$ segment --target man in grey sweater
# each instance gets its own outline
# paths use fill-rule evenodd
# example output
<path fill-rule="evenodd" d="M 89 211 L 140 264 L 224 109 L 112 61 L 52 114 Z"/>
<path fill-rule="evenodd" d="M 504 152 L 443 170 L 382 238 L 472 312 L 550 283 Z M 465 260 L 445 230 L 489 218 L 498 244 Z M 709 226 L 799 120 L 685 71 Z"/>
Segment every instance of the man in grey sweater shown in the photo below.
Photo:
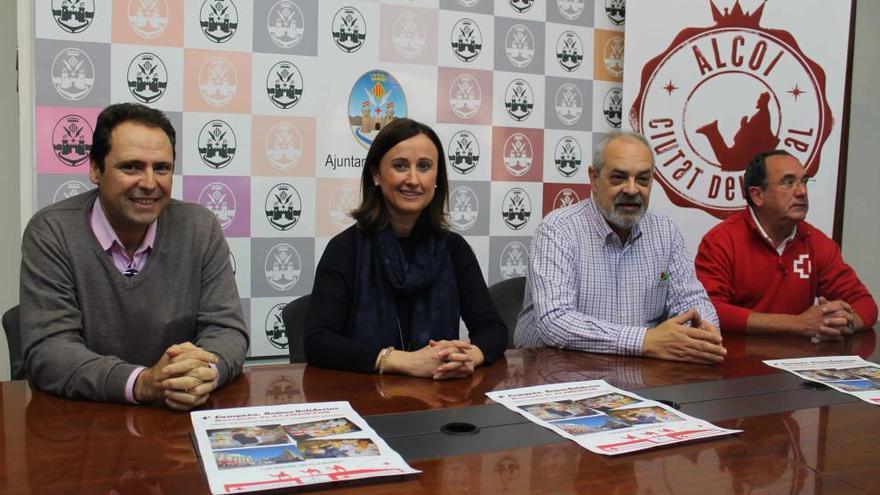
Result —
<path fill-rule="evenodd" d="M 29 379 L 37 388 L 66 397 L 128 403 L 163 403 L 173 409 L 186 410 L 204 404 L 212 391 L 239 375 L 249 340 L 229 259 L 229 249 L 214 215 L 200 206 L 170 199 L 174 158 L 175 131 L 162 112 L 137 104 L 116 104 L 105 109 L 97 118 L 90 158 L 90 179 L 99 189 L 61 201 L 34 214 L 23 235 L 20 287 L 23 366 Z"/>

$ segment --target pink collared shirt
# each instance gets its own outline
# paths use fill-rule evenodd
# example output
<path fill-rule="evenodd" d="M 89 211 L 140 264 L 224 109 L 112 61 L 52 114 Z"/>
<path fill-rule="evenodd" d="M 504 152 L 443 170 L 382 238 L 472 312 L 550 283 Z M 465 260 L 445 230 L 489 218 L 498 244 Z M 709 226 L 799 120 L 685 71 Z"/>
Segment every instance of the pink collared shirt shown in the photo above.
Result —
<path fill-rule="evenodd" d="M 94 203 L 90 217 L 90 224 L 98 242 L 111 258 L 115 267 L 122 273 L 130 269 L 141 270 L 145 264 L 155 241 L 157 220 L 152 222 L 148 227 L 143 241 L 130 258 L 126 252 L 124 247 L 106 216 L 99 198 Z M 138 403 L 134 396 L 134 385 L 139 374 L 146 367 L 138 367 L 130 375 L 126 383 L 125 394 L 126 400 L 131 403 Z"/>
<path fill-rule="evenodd" d="M 156 238 L 156 228 L 158 220 L 153 221 L 148 227 L 143 241 L 130 258 L 126 252 L 125 248 L 108 220 L 101 204 L 100 199 L 96 199 L 91 212 L 90 221 L 92 229 L 100 245 L 110 256 L 115 267 L 122 273 L 129 269 L 141 270 L 145 264 Z"/>

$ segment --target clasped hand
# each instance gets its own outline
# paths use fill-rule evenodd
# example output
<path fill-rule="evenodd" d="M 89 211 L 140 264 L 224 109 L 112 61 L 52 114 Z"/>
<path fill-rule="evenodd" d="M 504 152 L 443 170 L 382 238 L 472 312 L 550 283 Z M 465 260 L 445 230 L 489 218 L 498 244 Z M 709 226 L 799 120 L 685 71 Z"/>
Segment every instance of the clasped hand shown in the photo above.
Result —
<path fill-rule="evenodd" d="M 185 411 L 204 404 L 217 385 L 217 371 L 210 366 L 218 363 L 217 356 L 190 343 L 186 342 L 170 346 L 155 365 L 142 371 L 136 379 L 134 391 L 136 401 L 150 403 L 162 400 L 169 408 Z"/>
<path fill-rule="evenodd" d="M 851 306 L 846 302 L 841 300 L 829 301 L 823 297 L 819 297 L 816 305 L 812 306 L 798 316 L 802 334 L 810 337 L 814 343 L 827 340 L 841 340 L 845 336 L 853 334 L 856 325 L 855 314 Z"/>
<path fill-rule="evenodd" d="M 447 340 L 437 341 L 431 340 L 428 345 L 418 350 L 410 352 L 394 351 L 388 356 L 387 370 L 411 376 L 424 377 L 430 377 L 436 380 L 467 377 L 471 375 L 476 367 L 483 363 L 484 359 L 483 353 L 477 346 L 461 340 Z"/>
<path fill-rule="evenodd" d="M 643 345 L 643 354 L 649 357 L 670 360 L 711 364 L 722 363 L 727 352 L 722 345 L 722 338 L 717 328 L 712 324 L 702 319 L 697 309 L 690 309 L 665 321 L 656 327 L 649 329 L 645 334 Z"/>

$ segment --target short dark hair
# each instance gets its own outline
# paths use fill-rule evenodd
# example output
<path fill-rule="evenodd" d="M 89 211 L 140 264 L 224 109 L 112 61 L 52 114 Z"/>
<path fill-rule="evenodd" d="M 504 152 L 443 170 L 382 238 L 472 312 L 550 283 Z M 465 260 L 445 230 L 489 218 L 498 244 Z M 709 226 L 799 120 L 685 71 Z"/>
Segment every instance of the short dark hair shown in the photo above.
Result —
<path fill-rule="evenodd" d="M 362 173 L 361 186 L 361 204 L 351 214 L 360 229 L 370 232 L 378 232 L 389 225 L 390 219 L 387 207 L 381 189 L 373 184 L 372 172 L 379 170 L 380 163 L 385 154 L 400 142 L 420 134 L 426 135 L 433 143 L 437 149 L 438 154 L 436 187 L 432 201 L 419 218 L 418 224 L 427 223 L 436 233 L 444 232 L 449 228 L 445 212 L 448 199 L 448 183 L 445 156 L 441 142 L 435 131 L 423 123 L 407 118 L 399 118 L 384 126 L 377 135 L 368 151 Z"/>
<path fill-rule="evenodd" d="M 766 158 L 772 156 L 792 156 L 787 150 L 778 149 L 776 150 L 766 151 L 758 153 L 748 164 L 743 177 L 743 191 L 747 204 L 752 207 L 755 206 L 752 200 L 749 192 L 751 187 L 758 187 L 765 191 L 766 185 Z"/>
<path fill-rule="evenodd" d="M 134 122 L 149 127 L 162 129 L 170 140 L 173 159 L 176 159 L 175 145 L 176 141 L 176 133 L 171 123 L 162 111 L 137 103 L 120 103 L 108 106 L 98 115 L 94 131 L 90 155 L 90 161 L 94 162 L 100 172 L 104 173 L 104 162 L 111 149 L 111 135 L 114 128 L 125 122 Z"/>

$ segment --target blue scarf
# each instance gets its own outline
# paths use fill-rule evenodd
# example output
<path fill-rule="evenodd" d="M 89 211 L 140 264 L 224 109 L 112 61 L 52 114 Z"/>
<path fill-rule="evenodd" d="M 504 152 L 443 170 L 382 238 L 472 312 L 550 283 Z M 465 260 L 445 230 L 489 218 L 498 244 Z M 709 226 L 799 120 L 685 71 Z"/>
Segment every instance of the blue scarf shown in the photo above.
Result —
<path fill-rule="evenodd" d="M 432 232 L 413 236 L 413 258 L 408 261 L 398 240 L 389 226 L 377 234 L 360 234 L 356 247 L 357 257 L 356 308 L 350 336 L 357 341 L 413 351 L 424 347 L 430 340 L 458 339 L 460 310 L 457 281 L 445 241 L 442 236 Z M 410 299 L 410 332 L 399 325 L 406 318 L 398 318 L 396 296 Z"/>

